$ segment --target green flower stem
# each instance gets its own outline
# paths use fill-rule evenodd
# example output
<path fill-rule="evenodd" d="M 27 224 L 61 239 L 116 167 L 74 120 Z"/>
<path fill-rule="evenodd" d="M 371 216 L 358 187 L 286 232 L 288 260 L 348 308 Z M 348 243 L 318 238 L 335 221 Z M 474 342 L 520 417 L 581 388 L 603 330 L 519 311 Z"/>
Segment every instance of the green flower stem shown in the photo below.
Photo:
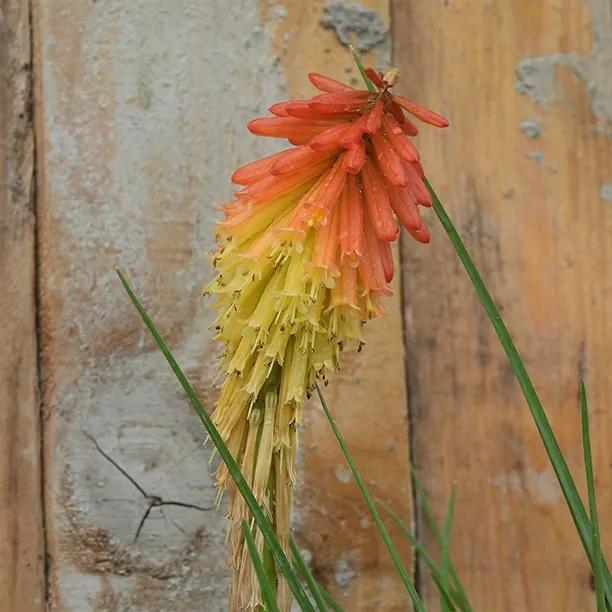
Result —
<path fill-rule="evenodd" d="M 375 94 L 377 93 L 377 89 L 367 75 L 360 56 L 351 44 L 350 48 L 353 58 L 355 62 L 367 88 L 370 93 Z"/>

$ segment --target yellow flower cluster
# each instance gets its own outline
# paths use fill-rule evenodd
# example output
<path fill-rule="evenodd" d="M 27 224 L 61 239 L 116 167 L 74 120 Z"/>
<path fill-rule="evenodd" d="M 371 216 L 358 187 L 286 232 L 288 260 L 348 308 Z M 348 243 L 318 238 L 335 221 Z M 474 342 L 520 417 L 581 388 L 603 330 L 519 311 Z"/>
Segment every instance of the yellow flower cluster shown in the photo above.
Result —
<path fill-rule="evenodd" d="M 302 418 L 302 403 L 314 388 L 315 381 L 338 368 L 340 352 L 347 343 L 361 344 L 362 317 L 374 308 L 366 298 L 356 301 L 362 308 L 347 302 L 329 270 L 312 264 L 317 243 L 315 231 L 311 229 L 299 240 L 279 237 L 265 249 L 257 248 L 258 241 L 269 237 L 268 226 L 259 216 L 268 216 L 269 209 L 282 205 L 289 206 L 299 198 L 299 192 L 289 194 L 269 206 L 251 222 L 223 236 L 223 246 L 213 261 L 219 273 L 204 290 L 215 297 L 214 306 L 219 313 L 214 325 L 218 339 L 223 341 L 222 365 L 225 376 L 213 419 L 258 501 L 268 512 L 282 546 L 288 551 L 292 490 L 296 479 L 294 469 L 298 446 L 297 429 Z M 241 496 L 234 491 L 231 499 L 229 536 L 234 569 L 233 610 L 255 608 L 254 594 L 258 593 L 257 579 L 242 538 L 241 521 L 251 517 Z M 221 492 L 233 484 L 223 463 L 219 468 L 218 483 Z M 290 596 L 283 580 L 279 586 L 279 605 L 284 600 L 289 606 Z M 230 230 L 222 224 L 221 229 L 224 233 Z"/>

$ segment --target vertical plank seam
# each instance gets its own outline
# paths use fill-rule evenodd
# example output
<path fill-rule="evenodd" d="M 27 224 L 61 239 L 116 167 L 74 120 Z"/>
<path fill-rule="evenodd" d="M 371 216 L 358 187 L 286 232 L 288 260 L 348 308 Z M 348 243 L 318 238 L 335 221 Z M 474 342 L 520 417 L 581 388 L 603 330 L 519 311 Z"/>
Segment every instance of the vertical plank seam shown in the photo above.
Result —
<path fill-rule="evenodd" d="M 40 254 L 39 192 L 38 185 L 38 140 L 37 117 L 35 89 L 35 79 L 42 77 L 34 68 L 35 50 L 35 32 L 33 12 L 33 0 L 28 0 L 28 24 L 30 32 L 30 84 L 28 110 L 28 117 L 32 131 L 32 181 L 31 196 L 34 224 L 34 302 L 36 346 L 36 366 L 38 414 L 39 467 L 42 540 L 43 570 L 43 609 L 47 609 L 49 600 L 49 565 L 47 523 L 45 442 L 43 377 L 42 372 L 42 338 Z"/>
<path fill-rule="evenodd" d="M 406 406 L 408 449 L 410 476 L 411 516 L 411 523 L 410 527 L 417 541 L 421 540 L 420 517 L 418 502 L 418 497 L 412 474 L 412 468 L 416 466 L 414 423 L 414 406 L 417 396 L 416 387 L 409 373 L 415 370 L 411 367 L 413 354 L 410 347 L 406 314 L 407 299 L 405 289 L 404 275 L 402 273 L 405 238 L 404 232 L 400 232 L 398 243 L 398 263 L 400 320 L 404 350 L 403 356 L 404 366 L 404 384 L 406 391 Z M 422 575 L 420 561 L 416 550 L 412 545 L 412 577 L 417 593 L 422 597 Z M 395 59 L 394 34 L 395 12 L 395 0 L 389 0 L 388 4 L 389 18 L 389 31 L 391 39 L 390 52 L 391 66 L 396 66 Z"/>
<path fill-rule="evenodd" d="M 408 326 L 406 320 L 406 312 L 407 300 L 404 277 L 402 273 L 403 255 L 405 244 L 405 235 L 400 233 L 398 244 L 399 257 L 398 266 L 399 284 L 400 318 L 402 334 L 402 339 L 404 346 L 404 380 L 406 391 L 406 405 L 408 448 L 409 460 L 411 469 L 416 467 L 416 459 L 414 425 L 415 421 L 414 414 L 414 407 L 417 396 L 416 385 L 410 373 L 415 371 L 411 366 L 413 359 L 413 353 L 410 349 Z M 411 484 L 410 488 L 411 502 L 411 528 L 417 541 L 421 540 L 420 517 L 417 491 L 410 471 Z M 413 581 L 418 594 L 422 596 L 422 575 L 420 561 L 415 549 L 412 546 Z M 395 11 L 395 0 L 389 0 L 389 30 L 391 37 L 390 53 L 392 66 L 395 65 L 394 33 Z"/>
<path fill-rule="evenodd" d="M 401 272 L 405 242 L 405 237 L 401 233 L 399 241 L 399 249 L 400 253 L 398 270 L 399 274 L 400 299 L 402 335 L 404 346 L 404 371 L 406 391 L 406 406 L 410 468 L 416 468 L 416 458 L 414 425 L 415 421 L 414 408 L 418 395 L 414 378 L 410 372 L 414 373 L 413 362 L 413 352 L 409 349 L 410 341 L 406 316 L 407 299 L 405 291 L 405 281 Z M 411 527 L 416 540 L 421 541 L 421 518 L 418 503 L 418 495 L 411 472 Z M 420 560 L 413 546 L 413 579 L 417 592 L 422 596 L 422 576 Z"/>

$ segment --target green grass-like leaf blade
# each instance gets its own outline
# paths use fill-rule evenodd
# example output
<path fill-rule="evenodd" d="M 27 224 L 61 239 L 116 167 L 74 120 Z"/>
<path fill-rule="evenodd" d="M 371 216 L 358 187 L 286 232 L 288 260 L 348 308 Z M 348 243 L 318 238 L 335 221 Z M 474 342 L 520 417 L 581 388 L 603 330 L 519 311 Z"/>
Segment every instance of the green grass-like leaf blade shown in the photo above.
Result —
<path fill-rule="evenodd" d="M 228 468 L 229 472 L 248 506 L 278 567 L 285 578 L 298 604 L 307 612 L 315 612 L 276 537 L 272 527 L 256 500 L 234 459 L 196 393 L 146 311 L 131 288 L 121 271 L 117 269 L 116 271 L 124 288 L 156 342 L 197 413 L 211 439 Z"/>
<path fill-rule="evenodd" d="M 342 435 L 337 426 L 330 412 L 325 399 L 317 383 L 317 392 L 324 412 L 329 422 L 347 461 L 364 499 L 377 526 L 380 534 L 392 558 L 398 572 L 407 590 L 417 612 L 424 612 L 424 608 L 423 603 L 413 584 L 394 544 L 380 516 L 373 500 L 354 462 Z"/>
<path fill-rule="evenodd" d="M 447 591 L 449 585 L 448 580 L 450 572 L 450 544 L 452 523 L 454 512 L 456 493 L 454 485 L 452 491 L 445 519 L 444 530 L 442 535 L 441 550 L 440 578 L 443 585 Z M 441 597 L 441 612 L 450 612 L 447 604 L 443 597 Z"/>
<path fill-rule="evenodd" d="M 593 565 L 592 534 L 590 521 L 574 481 L 540 400 L 500 313 L 471 257 L 439 198 L 426 177 L 425 182 L 433 200 L 433 208 L 460 259 L 495 330 L 517 379 L 559 482 L 589 562 Z M 612 578 L 604 558 L 605 591 L 608 606 L 612 606 Z"/>
<path fill-rule="evenodd" d="M 591 536 L 593 555 L 593 572 L 595 587 L 597 608 L 597 612 L 605 612 L 605 593 L 604 591 L 605 579 L 602 550 L 600 544 L 600 537 L 594 477 L 590 436 L 588 405 L 585 385 L 581 379 L 580 384 L 580 399 L 581 413 L 582 435 L 586 480 L 588 495 L 590 513 L 592 537 Z"/>
<path fill-rule="evenodd" d="M 441 551 L 443 538 L 441 530 L 436 519 L 428 496 L 417 472 L 414 468 L 411 468 L 413 482 L 418 494 L 421 506 L 423 507 L 429 528 Z M 454 599 L 462 610 L 472 612 L 472 606 L 464 587 L 460 579 L 456 568 L 451 558 L 449 557 L 448 570 L 453 586 L 453 593 L 457 593 Z"/>
<path fill-rule="evenodd" d="M 290 537 L 290 548 L 292 553 L 294 565 L 296 566 L 297 572 L 300 575 L 307 585 L 320 612 L 327 612 L 327 605 L 319 584 L 317 583 L 309 569 L 293 537 Z"/>
<path fill-rule="evenodd" d="M 257 550 L 256 544 L 251 531 L 245 520 L 242 520 L 242 529 L 250 556 L 256 571 L 260 586 L 263 602 L 266 607 L 267 612 L 279 612 L 273 587 L 270 582 L 261 558 Z"/>
<path fill-rule="evenodd" d="M 356 49 L 351 45 L 350 48 L 353 58 L 355 62 L 367 88 L 370 93 L 377 94 L 377 89 L 367 75 L 360 56 Z"/>
<path fill-rule="evenodd" d="M 421 480 L 416 470 L 411 466 L 411 472 L 414 484 L 418 494 L 420 503 L 424 511 L 430 531 L 431 531 L 437 544 L 441 549 L 442 543 L 442 534 L 434 513 L 428 496 Z"/>
<path fill-rule="evenodd" d="M 439 591 L 441 596 L 445 601 L 451 612 L 456 609 L 455 605 L 463 612 L 471 612 L 471 608 L 465 605 L 460 596 L 457 592 L 444 586 L 441 581 L 440 570 L 438 566 L 422 544 L 401 520 L 399 517 L 384 501 L 377 499 L 376 501 L 389 515 L 412 545 L 428 567 L 434 582 Z"/>
<path fill-rule="evenodd" d="M 335 612 L 344 612 L 343 609 L 333 597 L 323 586 L 319 584 L 319 587 L 324 598 L 328 606 Z"/>

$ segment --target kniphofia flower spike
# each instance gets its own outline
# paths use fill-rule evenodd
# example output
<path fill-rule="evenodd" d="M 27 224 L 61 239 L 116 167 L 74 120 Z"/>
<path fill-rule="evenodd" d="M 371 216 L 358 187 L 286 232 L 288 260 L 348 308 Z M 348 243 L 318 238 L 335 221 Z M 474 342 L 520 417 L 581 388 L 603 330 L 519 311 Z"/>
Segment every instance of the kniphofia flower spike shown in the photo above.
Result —
<path fill-rule="evenodd" d="M 395 68 L 383 74 L 368 68 L 366 73 L 377 92 L 357 89 L 315 72 L 308 76 L 320 93 L 308 100 L 279 102 L 269 109 L 273 117 L 253 119 L 247 126 L 256 135 L 287 139 L 292 147 L 237 169 L 231 179 L 242 187 L 231 202 L 222 205 L 226 218 L 218 224 L 218 251 L 213 259 L 218 274 L 205 290 L 215 296 L 217 338 L 224 343 L 222 360 L 225 376 L 213 418 L 260 504 L 267 510 L 282 545 L 288 550 L 292 488 L 296 480 L 294 468 L 303 401 L 313 389 L 317 378 L 324 379 L 339 367 L 340 353 L 349 346 L 362 347 L 362 323 L 384 312 L 380 297 L 390 294 L 394 269 L 391 246 L 402 226 L 417 242 L 428 243 L 431 236 L 419 210 L 432 205 L 418 151 L 410 139 L 418 134 L 413 118 L 440 128 L 449 124 L 442 116 L 390 91 L 400 76 Z M 258 582 L 242 537 L 241 520 L 250 521 L 248 510 L 222 464 L 218 474 L 219 491 L 231 488 L 229 539 L 234 576 L 231 610 L 254 610 L 260 602 Z M 290 610 L 290 593 L 281 579 L 277 594 L 280 610 Z M 264 551 L 260 533 L 256 544 Z"/>

